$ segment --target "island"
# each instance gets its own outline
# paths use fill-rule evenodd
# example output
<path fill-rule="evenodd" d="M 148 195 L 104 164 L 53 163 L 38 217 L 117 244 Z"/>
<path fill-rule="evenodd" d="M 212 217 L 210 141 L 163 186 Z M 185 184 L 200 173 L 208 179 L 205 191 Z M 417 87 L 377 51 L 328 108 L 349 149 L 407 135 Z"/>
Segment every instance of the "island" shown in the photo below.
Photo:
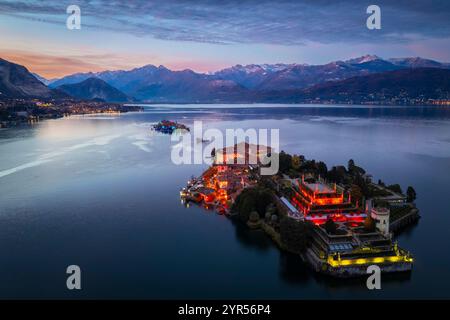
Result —
<path fill-rule="evenodd" d="M 162 133 L 171 135 L 173 133 L 177 130 L 185 130 L 189 132 L 191 130 L 185 125 L 177 122 L 166 120 L 162 120 L 156 124 L 152 126 L 152 130 Z"/>
<path fill-rule="evenodd" d="M 372 176 L 350 159 L 347 166 L 335 166 L 329 170 L 324 162 L 306 159 L 301 155 L 291 155 L 283 151 L 279 153 L 279 172 L 272 176 L 264 176 L 259 174 L 262 164 L 249 164 L 247 160 L 253 152 L 261 155 L 259 146 L 243 143 L 244 147 L 237 145 L 213 152 L 214 162 L 200 177 L 192 177 L 179 193 L 185 204 L 193 202 L 242 222 L 250 228 L 263 230 L 281 249 L 298 255 L 315 271 L 335 277 L 353 277 L 365 275 L 368 265 L 378 265 L 382 272 L 410 272 L 414 261 L 411 252 L 399 247 L 393 237 L 407 226 L 418 221 L 420 217 L 419 212 L 415 205 L 416 193 L 413 187 L 409 186 L 405 195 L 398 184 L 386 185 L 380 180 L 376 183 L 372 181 Z M 263 148 L 267 153 L 271 152 L 270 148 Z"/>

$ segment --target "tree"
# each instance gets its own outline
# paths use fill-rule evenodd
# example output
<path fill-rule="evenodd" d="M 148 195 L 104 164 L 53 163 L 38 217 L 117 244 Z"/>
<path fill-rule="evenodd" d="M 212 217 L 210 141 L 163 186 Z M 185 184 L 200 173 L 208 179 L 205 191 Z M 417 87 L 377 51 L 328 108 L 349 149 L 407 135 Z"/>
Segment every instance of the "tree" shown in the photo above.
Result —
<path fill-rule="evenodd" d="M 346 171 L 345 167 L 341 166 L 335 166 L 326 174 L 327 178 L 330 182 L 341 183 L 344 181 L 346 175 Z"/>
<path fill-rule="evenodd" d="M 300 177 L 300 176 L 299 172 L 293 169 L 290 169 L 287 173 L 290 178 L 296 178 Z"/>
<path fill-rule="evenodd" d="M 280 173 L 284 173 L 288 172 L 292 165 L 292 156 L 288 154 L 283 151 L 281 151 L 279 155 L 279 171 Z"/>
<path fill-rule="evenodd" d="M 359 173 L 354 174 L 353 183 L 359 187 L 361 192 L 363 196 L 368 197 L 370 197 L 370 189 L 367 182 L 366 181 Z M 354 169 L 357 168 L 355 165 Z"/>
<path fill-rule="evenodd" d="M 414 200 L 415 200 L 417 196 L 416 192 L 412 186 L 408 186 L 407 190 L 406 194 L 407 192 L 407 201 L 410 202 L 414 202 Z"/>
<path fill-rule="evenodd" d="M 233 206 L 233 210 L 237 211 L 240 217 L 243 222 L 247 222 L 252 211 L 256 211 L 262 219 L 264 218 L 268 205 L 273 202 L 273 194 L 271 190 L 265 187 L 258 186 L 258 187 L 244 189 L 241 193 L 237 198 Z"/>
<path fill-rule="evenodd" d="M 353 184 L 350 189 L 351 197 L 352 202 L 356 204 L 357 201 L 361 206 L 363 194 L 361 189 L 358 185 L 354 184 Z"/>
<path fill-rule="evenodd" d="M 309 227 L 306 223 L 299 221 L 293 219 L 288 217 L 283 217 L 280 222 L 280 240 L 286 247 L 289 251 L 299 253 L 303 251 L 306 247 L 308 239 L 309 231 Z"/>
<path fill-rule="evenodd" d="M 395 184 L 387 186 L 387 190 L 388 189 L 392 191 L 397 193 L 402 194 L 402 190 L 400 185 L 398 184 Z"/>
<path fill-rule="evenodd" d="M 260 225 L 260 220 L 259 215 L 256 211 L 252 211 L 249 216 L 249 220 L 248 220 L 247 224 L 250 228 L 255 229 L 259 227 Z"/>
<path fill-rule="evenodd" d="M 241 221 L 247 222 L 249 218 L 250 214 L 254 209 L 255 208 L 255 204 L 253 199 L 249 197 L 247 197 L 243 199 L 238 207 L 238 211 L 239 217 L 243 220 Z"/>
<path fill-rule="evenodd" d="M 256 190 L 259 191 L 255 194 L 256 200 L 256 210 L 260 216 L 262 219 L 265 215 L 267 206 L 271 203 L 273 202 L 273 192 L 266 188 L 261 190 Z"/>
<path fill-rule="evenodd" d="M 355 165 L 355 163 L 353 159 L 350 159 L 348 162 L 348 168 L 347 168 L 350 173 L 353 169 Z"/>
<path fill-rule="evenodd" d="M 328 170 L 326 164 L 323 162 L 318 162 L 317 164 L 317 168 L 319 175 L 323 176 L 321 177 L 326 177 L 327 175 Z"/>
<path fill-rule="evenodd" d="M 335 234 L 337 230 L 337 226 L 335 222 L 330 218 L 328 218 L 324 225 L 325 230 L 330 234 Z"/>
<path fill-rule="evenodd" d="M 292 161 L 291 165 L 293 169 L 298 170 L 300 168 L 301 164 L 301 158 L 297 155 L 293 155 L 292 158 L 291 163 Z"/>
<path fill-rule="evenodd" d="M 277 209 L 274 203 L 273 202 L 269 204 L 266 208 L 266 216 L 267 214 L 268 212 L 271 215 L 276 213 Z"/>
<path fill-rule="evenodd" d="M 252 211 L 249 216 L 249 221 L 253 223 L 257 223 L 259 220 L 259 215 L 256 211 Z"/>
<path fill-rule="evenodd" d="M 276 223 L 278 220 L 278 216 L 274 214 L 274 215 L 271 216 L 271 221 L 272 223 Z"/>
<path fill-rule="evenodd" d="M 376 228 L 376 221 L 368 214 L 364 222 L 364 229 L 368 232 L 374 232 Z"/>

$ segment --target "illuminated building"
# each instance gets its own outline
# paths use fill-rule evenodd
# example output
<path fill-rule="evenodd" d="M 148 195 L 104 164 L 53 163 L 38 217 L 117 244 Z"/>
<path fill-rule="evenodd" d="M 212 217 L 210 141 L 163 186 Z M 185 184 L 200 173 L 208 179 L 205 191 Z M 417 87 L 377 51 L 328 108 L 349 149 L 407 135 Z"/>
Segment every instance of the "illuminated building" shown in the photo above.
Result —
<path fill-rule="evenodd" d="M 378 189 L 379 190 L 384 194 L 383 196 L 379 196 L 379 195 L 373 198 L 373 200 L 376 200 L 380 202 L 386 202 L 391 206 L 404 206 L 407 202 L 407 197 L 404 195 L 393 191 L 385 187 L 381 186 L 377 184 L 372 184 L 373 187 Z"/>
<path fill-rule="evenodd" d="M 316 182 L 312 183 L 308 182 L 303 177 L 293 184 L 293 194 L 291 201 L 303 216 L 304 219 L 319 224 L 325 223 L 328 218 L 338 221 L 345 222 L 362 222 L 366 216 L 365 212 L 359 209 L 358 203 L 354 204 L 351 201 L 351 194 L 347 193 L 335 184 L 329 185 L 319 178 Z"/>
<path fill-rule="evenodd" d="M 250 181 L 249 173 L 252 168 L 252 164 L 259 165 L 262 157 L 267 156 L 271 149 L 267 147 L 242 142 L 233 146 L 226 147 L 215 152 L 214 163 L 209 172 L 203 173 L 203 179 L 206 180 L 208 185 L 216 190 L 217 199 L 224 203 L 231 199 L 235 198 L 242 190 L 250 185 L 254 184 L 254 181 Z"/>
<path fill-rule="evenodd" d="M 312 238 L 311 246 L 307 250 L 307 259 L 318 271 L 342 277 L 361 275 L 366 274 L 366 268 L 370 265 L 378 265 L 383 272 L 395 272 L 408 271 L 412 269 L 413 260 L 410 253 L 398 247 L 396 243 L 392 242 L 389 230 L 389 210 L 384 208 L 370 208 L 366 210 L 360 209 L 358 205 L 351 202 L 351 194 L 336 185 L 327 184 L 322 179 L 305 181 L 303 176 L 301 180 L 297 180 L 293 187 L 293 195 L 291 201 L 295 206 L 304 220 L 312 221 L 316 226 Z M 367 231 L 362 224 L 366 216 L 366 211 L 376 222 L 376 231 Z M 336 230 L 330 233 L 326 231 L 323 225 L 329 218 L 336 222 Z"/>
<path fill-rule="evenodd" d="M 197 191 L 201 196 L 203 201 L 208 204 L 211 203 L 213 203 L 216 197 L 214 189 L 212 189 L 204 187 L 201 187 L 197 189 Z"/>
<path fill-rule="evenodd" d="M 192 178 L 192 181 L 188 181 L 188 185 L 180 191 L 181 198 L 192 199 L 196 202 L 203 202 L 204 204 L 214 206 L 219 213 L 226 213 L 231 204 L 244 188 L 255 184 L 256 180 L 251 180 L 249 175 L 251 166 L 245 163 L 215 163 L 205 171 L 199 179 Z M 242 144 L 245 155 L 249 152 L 248 144 Z M 227 155 L 234 155 L 236 150 L 232 147 L 233 151 Z M 227 156 L 226 152 L 223 153 L 219 152 L 217 154 Z"/>
<path fill-rule="evenodd" d="M 374 264 L 379 266 L 382 271 L 389 272 L 408 271 L 412 269 L 413 259 L 409 252 L 398 247 L 396 243 L 393 243 L 389 237 L 377 232 L 365 233 L 357 229 L 348 228 L 340 234 L 328 234 L 322 227 L 318 226 L 314 229 L 314 234 L 311 247 L 308 249 L 310 255 L 315 256 L 314 260 L 316 263 L 315 267 L 320 271 L 334 275 L 349 276 L 361 274 L 366 274 L 366 267 Z"/>
<path fill-rule="evenodd" d="M 383 208 L 375 207 L 371 209 L 371 216 L 376 222 L 376 228 L 383 234 L 387 236 L 389 235 L 389 226 L 390 210 L 387 208 Z"/>
<path fill-rule="evenodd" d="M 270 153 L 272 148 L 266 146 L 251 144 L 244 142 L 240 143 L 233 145 L 235 146 L 226 147 L 217 151 L 215 155 L 214 162 L 216 165 L 241 166 L 256 165 L 261 164 Z"/>
<path fill-rule="evenodd" d="M 216 173 L 211 176 L 210 181 L 211 186 L 215 189 L 218 199 L 228 200 L 231 196 L 233 194 L 243 189 L 247 186 L 251 184 L 248 175 L 248 167 L 241 167 L 221 165 L 216 167 L 217 169 Z"/>

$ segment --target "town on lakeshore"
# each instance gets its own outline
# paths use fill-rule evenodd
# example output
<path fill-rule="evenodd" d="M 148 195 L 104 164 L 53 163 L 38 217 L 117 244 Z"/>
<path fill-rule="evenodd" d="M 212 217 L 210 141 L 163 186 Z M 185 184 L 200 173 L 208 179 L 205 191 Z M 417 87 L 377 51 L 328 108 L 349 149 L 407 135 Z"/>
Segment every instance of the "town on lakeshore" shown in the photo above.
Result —
<path fill-rule="evenodd" d="M 240 221 L 252 229 L 261 229 L 270 236 L 280 249 L 299 255 L 315 271 L 337 277 L 352 277 L 365 275 L 368 265 L 378 265 L 382 272 L 407 272 L 412 270 L 414 260 L 411 253 L 399 247 L 393 237 L 409 225 L 420 219 L 419 212 L 414 203 L 416 193 L 413 187 L 409 186 L 405 195 L 398 184 L 387 185 L 380 180 L 374 183 L 372 176 L 350 159 L 347 166 L 336 166 L 328 170 L 325 163 L 307 159 L 300 155 L 291 155 L 281 151 L 279 155 L 279 173 L 272 176 L 266 176 L 259 174 L 264 161 L 253 164 L 247 160 L 257 154 L 259 160 L 269 155 L 273 150 L 267 147 L 242 142 L 219 150 L 214 149 L 211 155 L 214 159 L 213 164 L 199 177 L 192 177 L 180 192 L 181 200 L 187 207 L 192 202 Z"/>
<path fill-rule="evenodd" d="M 25 123 L 31 124 L 46 119 L 54 119 L 61 118 L 65 116 L 75 115 L 103 113 L 112 114 L 118 114 L 133 111 L 141 111 L 143 107 L 135 106 L 131 106 L 115 103 L 108 103 L 103 101 L 62 99 L 63 100 L 45 99 L 6 99 L 0 101 L 0 128 L 4 128 L 14 126 Z"/>

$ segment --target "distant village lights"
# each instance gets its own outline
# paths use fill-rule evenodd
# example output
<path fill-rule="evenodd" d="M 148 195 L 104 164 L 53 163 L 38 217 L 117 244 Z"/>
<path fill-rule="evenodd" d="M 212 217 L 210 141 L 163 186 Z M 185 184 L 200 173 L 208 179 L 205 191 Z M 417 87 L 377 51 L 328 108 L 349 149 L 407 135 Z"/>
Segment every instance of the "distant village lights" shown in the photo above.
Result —
<path fill-rule="evenodd" d="M 215 159 L 216 164 L 224 163 L 229 164 L 229 163 L 257 165 L 262 164 L 260 175 L 273 175 L 277 173 L 279 168 L 279 160 L 278 156 L 279 148 L 279 129 L 258 129 L 250 128 L 246 130 L 241 128 L 225 130 L 225 139 L 223 132 L 216 128 L 211 128 L 204 130 L 202 121 L 195 121 L 193 127 L 193 131 L 182 130 L 176 134 L 171 134 L 171 141 L 177 143 L 172 147 L 171 158 L 173 163 L 177 165 L 186 164 L 206 164 L 211 165 Z M 240 142 L 246 142 L 253 147 L 249 150 L 238 150 L 234 153 L 228 153 L 225 155 L 213 158 L 212 155 L 216 150 L 221 150 L 228 146 L 233 146 L 237 144 L 239 148 L 245 145 Z M 245 159 L 237 155 L 247 154 Z M 206 143 L 205 147 L 202 143 Z"/>

